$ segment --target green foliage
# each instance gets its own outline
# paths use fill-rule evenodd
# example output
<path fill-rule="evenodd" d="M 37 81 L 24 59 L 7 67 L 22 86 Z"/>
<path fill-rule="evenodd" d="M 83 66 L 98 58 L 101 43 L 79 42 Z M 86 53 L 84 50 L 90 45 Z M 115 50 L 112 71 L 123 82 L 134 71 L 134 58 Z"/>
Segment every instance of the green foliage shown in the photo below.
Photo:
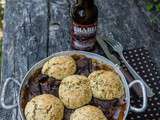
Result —
<path fill-rule="evenodd" d="M 148 11 L 152 11 L 153 7 L 153 4 L 149 3 L 148 2 L 147 6 L 146 6 Z"/>
<path fill-rule="evenodd" d="M 0 1 L 0 33 L 2 29 L 3 31 L 3 18 L 4 12 L 4 8 L 2 7 L 1 0 Z M 1 69 L 1 65 L 2 55 L 2 38 L 0 38 L 0 67 Z"/>
<path fill-rule="evenodd" d="M 157 11 L 160 12 L 160 3 L 156 5 Z"/>
<path fill-rule="evenodd" d="M 1 2 L 0 4 L 0 28 L 2 31 L 3 25 L 2 21 L 3 19 L 4 11 L 4 7 L 3 9 Z"/>
<path fill-rule="evenodd" d="M 153 12 L 158 12 L 159 14 L 160 10 L 160 0 L 147 0 L 146 3 L 147 3 L 146 8 L 148 11 Z"/>
<path fill-rule="evenodd" d="M 153 0 L 153 2 L 157 2 L 159 0 Z"/>
<path fill-rule="evenodd" d="M 2 56 L 2 42 L 3 42 L 1 38 L 0 41 L 0 64 L 1 66 Z"/>

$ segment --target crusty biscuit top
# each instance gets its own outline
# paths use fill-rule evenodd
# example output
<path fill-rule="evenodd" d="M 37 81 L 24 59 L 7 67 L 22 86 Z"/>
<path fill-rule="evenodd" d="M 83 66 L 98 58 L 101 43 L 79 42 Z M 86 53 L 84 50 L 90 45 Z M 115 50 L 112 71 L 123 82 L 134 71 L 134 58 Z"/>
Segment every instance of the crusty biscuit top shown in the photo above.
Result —
<path fill-rule="evenodd" d="M 91 87 L 90 87 L 88 78 L 84 76 L 80 75 L 74 75 L 67 77 L 63 79 L 60 85 L 59 90 L 59 96 L 62 101 L 66 107 L 72 109 L 77 108 L 89 103 L 91 101 L 92 95 Z"/>
<path fill-rule="evenodd" d="M 112 71 L 98 70 L 100 71 L 95 71 L 89 75 L 90 84 L 92 89 L 93 95 L 96 99 L 97 98 L 104 100 L 111 100 L 113 99 L 122 97 L 124 95 L 124 91 L 122 82 L 118 74 Z"/>
<path fill-rule="evenodd" d="M 75 112 L 71 114 L 70 119 L 71 120 L 107 120 L 107 119 L 104 115 L 102 111 L 97 107 L 89 105 L 82 107 L 76 110 L 75 111 Z"/>
<path fill-rule="evenodd" d="M 59 57 L 54 57 L 48 61 L 44 64 L 42 70 L 42 74 L 45 74 L 49 76 L 49 77 L 53 77 L 59 80 L 61 80 L 66 77 L 75 73 L 76 69 L 76 65 L 75 61 L 72 57 L 68 56 L 57 56 Z"/>
<path fill-rule="evenodd" d="M 64 107 L 62 102 L 56 97 L 52 95 L 46 94 L 42 94 L 44 95 L 35 96 L 37 97 L 32 98 L 32 100 L 28 102 L 25 108 L 25 114 L 26 120 L 62 120 L 63 118 Z"/>

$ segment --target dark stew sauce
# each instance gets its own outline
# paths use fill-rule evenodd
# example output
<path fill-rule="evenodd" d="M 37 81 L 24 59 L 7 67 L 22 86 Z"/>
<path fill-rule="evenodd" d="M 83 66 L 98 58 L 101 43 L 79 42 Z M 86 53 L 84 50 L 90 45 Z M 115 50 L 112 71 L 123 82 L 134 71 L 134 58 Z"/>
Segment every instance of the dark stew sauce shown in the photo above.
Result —
<path fill-rule="evenodd" d="M 45 94 L 51 94 L 57 97 L 58 97 L 58 89 L 61 82 L 60 80 L 56 80 L 55 78 L 49 77 L 46 75 L 41 74 L 41 69 L 38 69 L 30 78 L 28 83 L 25 87 L 21 94 L 22 98 L 22 102 L 21 104 L 23 109 L 23 111 L 25 107 L 28 101 L 29 101 L 34 97 L 38 95 Z M 103 112 L 105 116 L 106 116 L 108 120 L 123 120 L 125 109 L 126 111 L 126 102 L 124 98 L 111 100 L 100 100 L 96 98 L 93 97 L 90 103 L 88 104 L 93 105 L 99 107 Z M 75 74 L 83 75 L 87 76 L 92 72 L 96 70 L 113 70 L 112 68 L 106 65 L 98 63 L 96 60 L 91 59 L 84 56 L 76 55 L 71 56 L 75 59 L 77 66 L 77 70 Z M 70 115 L 74 110 L 69 109 L 65 108 L 64 112 L 64 116 L 63 120 L 69 120 L 70 116 Z"/>

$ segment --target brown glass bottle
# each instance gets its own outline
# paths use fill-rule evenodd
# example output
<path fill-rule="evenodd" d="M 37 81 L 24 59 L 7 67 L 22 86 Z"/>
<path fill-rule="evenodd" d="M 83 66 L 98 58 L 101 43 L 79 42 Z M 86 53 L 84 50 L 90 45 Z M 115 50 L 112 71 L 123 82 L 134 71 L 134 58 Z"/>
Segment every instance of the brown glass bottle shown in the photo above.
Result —
<path fill-rule="evenodd" d="M 98 10 L 94 3 L 94 0 L 77 0 L 77 2 L 72 9 L 72 25 L 71 29 L 72 39 L 72 46 L 74 49 L 83 50 L 89 50 L 93 49 L 94 46 L 96 41 L 97 22 L 98 16 Z"/>

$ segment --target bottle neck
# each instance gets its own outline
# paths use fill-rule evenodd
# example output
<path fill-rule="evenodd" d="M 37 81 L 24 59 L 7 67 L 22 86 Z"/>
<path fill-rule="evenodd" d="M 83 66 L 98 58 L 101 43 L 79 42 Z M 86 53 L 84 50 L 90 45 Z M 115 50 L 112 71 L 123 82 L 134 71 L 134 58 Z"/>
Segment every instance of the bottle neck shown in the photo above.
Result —
<path fill-rule="evenodd" d="M 94 5 L 94 0 L 77 0 L 77 3 L 85 7 L 89 7 Z"/>

